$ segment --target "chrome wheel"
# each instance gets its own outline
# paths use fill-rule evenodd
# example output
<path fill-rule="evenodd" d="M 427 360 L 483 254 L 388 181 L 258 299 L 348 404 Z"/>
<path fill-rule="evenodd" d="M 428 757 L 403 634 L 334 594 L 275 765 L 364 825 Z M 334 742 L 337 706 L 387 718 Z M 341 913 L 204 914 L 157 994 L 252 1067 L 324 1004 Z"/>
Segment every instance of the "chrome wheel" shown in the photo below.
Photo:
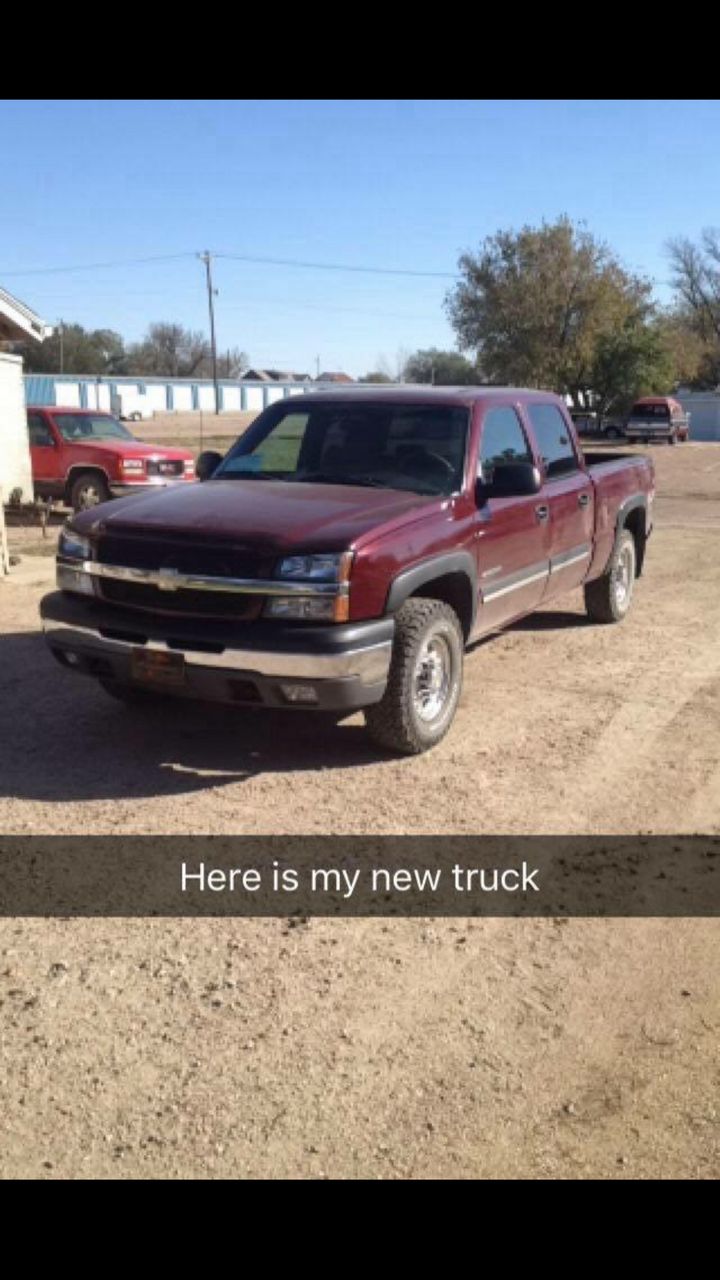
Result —
<path fill-rule="evenodd" d="M 629 541 L 621 549 L 613 576 L 613 582 L 616 604 L 620 611 L 625 611 L 629 604 L 634 579 L 635 563 L 634 550 L 632 545 Z"/>
<path fill-rule="evenodd" d="M 78 491 L 78 508 L 84 510 L 99 504 L 101 501 L 101 495 L 96 485 L 89 483 L 80 487 Z"/>
<path fill-rule="evenodd" d="M 413 680 L 413 699 L 415 711 L 419 719 L 426 723 L 436 720 L 442 713 L 447 703 L 452 683 L 452 658 L 450 648 L 444 636 L 437 634 L 428 638 L 421 650 L 416 663 Z"/>

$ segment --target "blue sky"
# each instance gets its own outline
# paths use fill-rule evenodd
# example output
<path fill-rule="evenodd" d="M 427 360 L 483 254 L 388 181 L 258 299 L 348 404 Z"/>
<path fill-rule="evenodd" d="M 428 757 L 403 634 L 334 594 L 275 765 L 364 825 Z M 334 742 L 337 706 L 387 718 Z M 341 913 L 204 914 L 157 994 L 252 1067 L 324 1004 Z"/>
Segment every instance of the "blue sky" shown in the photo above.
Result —
<path fill-rule="evenodd" d="M 567 214 L 609 242 L 628 266 L 654 278 L 661 299 L 668 300 L 666 238 L 720 224 L 720 101 L 462 101 L 216 101 L 4 102 L 0 107 L 0 282 L 53 323 L 59 317 L 138 338 L 153 319 L 177 320 L 195 329 L 208 327 L 203 269 L 192 254 L 200 250 L 453 275 L 459 254 L 497 230 Z M 314 371 L 317 356 L 323 369 L 344 369 L 356 376 L 376 367 L 381 355 L 394 367 L 399 349 L 455 345 L 441 305 L 450 279 L 285 267 L 220 258 L 216 264 L 218 347 L 240 346 L 259 365 Z M 39 269 L 186 254 L 163 262 L 31 274 Z"/>

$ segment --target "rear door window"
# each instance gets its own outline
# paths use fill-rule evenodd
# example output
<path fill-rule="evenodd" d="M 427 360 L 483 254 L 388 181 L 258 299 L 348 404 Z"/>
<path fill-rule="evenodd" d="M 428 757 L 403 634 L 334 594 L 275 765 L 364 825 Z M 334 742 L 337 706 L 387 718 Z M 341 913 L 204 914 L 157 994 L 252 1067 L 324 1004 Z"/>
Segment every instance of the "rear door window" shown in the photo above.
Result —
<path fill-rule="evenodd" d="M 547 403 L 530 403 L 525 408 L 532 425 L 548 478 L 552 478 L 572 472 L 580 468 L 569 428 L 562 414 L 556 405 Z"/>

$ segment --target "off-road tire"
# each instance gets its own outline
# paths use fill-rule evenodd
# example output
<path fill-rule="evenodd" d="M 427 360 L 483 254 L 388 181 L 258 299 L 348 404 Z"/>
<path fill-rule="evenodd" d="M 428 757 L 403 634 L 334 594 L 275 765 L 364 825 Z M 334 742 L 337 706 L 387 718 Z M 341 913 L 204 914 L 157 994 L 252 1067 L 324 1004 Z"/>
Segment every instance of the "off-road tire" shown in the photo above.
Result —
<path fill-rule="evenodd" d="M 366 727 L 371 738 L 381 746 L 394 752 L 411 755 L 422 753 L 435 745 L 445 736 L 454 718 L 462 687 L 464 644 L 462 629 L 457 615 L 450 606 L 440 601 L 416 597 L 405 602 L 395 617 L 395 637 L 387 687 L 381 701 L 365 710 Z M 438 636 L 448 653 L 449 680 L 446 698 L 437 716 L 431 720 L 422 720 L 413 691 L 416 686 L 418 664 L 427 644 Z"/>
<path fill-rule="evenodd" d="M 104 478 L 96 472 L 89 471 L 79 474 L 72 484 L 70 491 L 70 504 L 74 511 L 78 512 L 93 506 L 109 500 L 111 496 L 108 486 Z M 96 501 L 88 501 L 87 497 L 93 491 L 97 496 Z"/>
<path fill-rule="evenodd" d="M 584 587 L 585 610 L 592 621 L 605 624 L 621 622 L 627 614 L 631 603 L 637 563 L 637 551 L 633 534 L 624 529 L 614 550 L 607 572 Z"/>

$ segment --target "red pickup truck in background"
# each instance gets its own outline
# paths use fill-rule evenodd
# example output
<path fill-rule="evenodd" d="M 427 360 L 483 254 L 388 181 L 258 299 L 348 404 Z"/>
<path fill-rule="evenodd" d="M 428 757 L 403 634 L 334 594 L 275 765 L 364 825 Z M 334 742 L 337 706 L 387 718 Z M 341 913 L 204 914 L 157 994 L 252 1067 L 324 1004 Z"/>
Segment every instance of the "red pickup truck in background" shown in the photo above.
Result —
<path fill-rule="evenodd" d="M 193 455 L 189 450 L 147 444 L 136 440 L 128 429 L 111 414 L 78 408 L 32 407 L 27 411 L 34 490 L 37 496 L 62 500 L 76 511 L 97 505 L 107 499 L 196 479 Z"/>
<path fill-rule="evenodd" d="M 371 736 L 385 748 L 409 754 L 425 751 L 444 737 L 456 712 L 467 644 L 582 586 L 588 615 L 597 623 L 619 622 L 626 616 L 652 527 L 653 464 L 645 455 L 583 454 L 562 398 L 533 390 L 426 387 L 315 392 L 268 407 L 225 455 L 201 454 L 197 472 L 206 482 L 103 506 L 76 516 L 60 535 L 56 590 L 40 602 L 46 641 L 62 666 L 95 677 L 112 696 L 136 706 L 158 693 L 249 706 L 323 710 L 342 716 L 362 707 Z"/>

